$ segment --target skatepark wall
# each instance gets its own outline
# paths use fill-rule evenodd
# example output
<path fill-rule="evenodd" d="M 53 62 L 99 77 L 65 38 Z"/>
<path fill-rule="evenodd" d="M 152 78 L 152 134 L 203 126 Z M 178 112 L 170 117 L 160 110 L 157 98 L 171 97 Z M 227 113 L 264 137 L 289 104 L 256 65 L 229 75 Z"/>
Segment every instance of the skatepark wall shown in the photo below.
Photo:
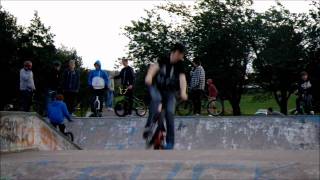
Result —
<path fill-rule="evenodd" d="M 73 150 L 80 149 L 80 147 L 68 140 L 63 135 L 41 118 L 35 113 L 17 112 L 0 112 L 0 152 L 12 152 L 30 150 Z"/>
<path fill-rule="evenodd" d="M 177 117 L 175 121 L 175 149 L 180 150 L 208 150 L 231 149 L 271 150 L 315 150 L 319 149 L 319 142 L 320 136 L 319 132 L 320 116 L 298 116 L 294 117 L 286 116 L 282 117 L 256 116 L 227 117 Z M 142 133 L 146 119 L 137 117 L 131 118 L 108 117 L 106 118 L 80 118 L 74 119 L 75 122 L 69 124 L 69 128 L 74 134 L 76 143 L 84 149 L 92 149 L 90 150 L 103 149 L 119 150 L 126 149 L 145 149 L 145 144 L 142 138 Z"/>

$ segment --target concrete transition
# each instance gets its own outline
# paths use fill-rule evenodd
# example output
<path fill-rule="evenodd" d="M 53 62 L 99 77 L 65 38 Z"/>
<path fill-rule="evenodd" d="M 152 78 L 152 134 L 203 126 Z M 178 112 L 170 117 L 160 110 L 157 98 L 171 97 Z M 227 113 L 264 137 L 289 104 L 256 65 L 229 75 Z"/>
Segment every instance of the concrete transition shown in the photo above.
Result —
<path fill-rule="evenodd" d="M 314 116 L 315 118 L 302 117 L 298 119 L 290 117 L 271 117 L 249 116 L 247 117 L 217 117 L 213 118 L 203 117 L 178 117 L 175 122 L 176 144 L 175 149 L 182 150 L 238 149 L 263 150 L 270 149 L 275 150 L 279 149 L 302 150 L 312 150 L 319 149 L 319 121 L 320 117 Z M 119 150 L 124 149 L 144 149 L 145 145 L 142 139 L 142 132 L 145 122 L 145 118 L 133 118 L 129 119 L 123 118 L 105 118 L 95 119 L 79 118 L 73 123 L 68 124 L 69 129 L 74 133 L 76 143 L 83 148 L 92 150 L 99 149 Z"/>
<path fill-rule="evenodd" d="M 1 152 L 8 152 L 28 150 L 74 150 L 81 149 L 77 145 L 73 143 L 66 139 L 63 135 L 50 125 L 34 113 L 4 112 L 0 112 L 0 148 Z"/>
<path fill-rule="evenodd" d="M 76 145 L 67 140 L 44 120 L 31 113 L 17 113 L 1 112 L 0 129 L 1 156 L 0 167 L 0 180 L 23 179 L 77 179 L 81 180 L 92 179 L 128 179 L 132 180 L 139 179 L 196 179 L 250 179 L 254 180 L 271 179 L 294 179 L 299 180 L 312 179 L 320 179 L 319 168 L 319 142 L 320 136 L 319 132 L 320 122 L 320 116 L 279 117 L 265 117 L 261 116 L 241 117 L 217 117 L 213 118 L 201 117 L 178 117 L 175 122 L 176 134 L 176 151 L 162 151 L 144 150 L 144 143 L 142 139 L 142 134 L 145 118 L 133 118 L 129 119 L 113 117 L 97 118 L 82 118 L 74 119 L 75 123 L 66 123 L 68 130 L 74 133 Z M 30 151 L 15 153 L 2 153 L 27 149 L 37 149 L 46 151 Z M 78 150 L 78 145 L 84 150 Z"/>

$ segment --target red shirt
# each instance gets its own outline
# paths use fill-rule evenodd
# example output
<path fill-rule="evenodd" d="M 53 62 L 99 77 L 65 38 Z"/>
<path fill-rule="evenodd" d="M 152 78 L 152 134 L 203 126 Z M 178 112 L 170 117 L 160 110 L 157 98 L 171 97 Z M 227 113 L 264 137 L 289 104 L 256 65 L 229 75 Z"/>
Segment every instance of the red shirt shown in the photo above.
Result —
<path fill-rule="evenodd" d="M 214 84 L 210 84 L 209 86 L 208 84 L 209 97 L 213 97 L 216 98 L 218 94 L 218 91 L 215 85 Z"/>

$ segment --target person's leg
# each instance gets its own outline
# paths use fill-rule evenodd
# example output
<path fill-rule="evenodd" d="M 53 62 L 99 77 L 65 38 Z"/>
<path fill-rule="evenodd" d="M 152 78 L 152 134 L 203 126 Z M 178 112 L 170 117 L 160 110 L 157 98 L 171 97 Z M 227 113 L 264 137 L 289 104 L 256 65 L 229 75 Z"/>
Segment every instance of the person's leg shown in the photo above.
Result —
<path fill-rule="evenodd" d="M 72 113 L 71 110 L 71 99 L 70 92 L 64 92 L 63 96 L 64 94 L 64 100 L 67 106 L 67 108 L 70 114 Z"/>
<path fill-rule="evenodd" d="M 132 114 L 133 102 L 133 90 L 131 89 L 130 91 L 129 89 L 125 95 L 127 99 L 127 101 L 125 105 L 126 110 L 126 114 L 130 115 Z"/>
<path fill-rule="evenodd" d="M 201 98 L 202 92 L 199 88 L 199 90 L 196 90 L 196 97 L 195 106 L 196 114 L 199 114 L 200 116 L 201 112 Z"/>
<path fill-rule="evenodd" d="M 302 98 L 299 96 L 296 100 L 296 109 L 298 114 L 302 114 L 301 106 L 301 102 Z"/>
<path fill-rule="evenodd" d="M 195 98 L 196 94 L 196 92 L 197 91 L 193 90 L 191 92 L 191 98 L 193 106 L 193 114 L 194 114 L 198 113 L 196 111 L 196 96 Z"/>
<path fill-rule="evenodd" d="M 154 86 L 150 86 L 152 87 L 149 87 L 149 91 L 151 99 L 149 106 L 149 113 L 147 121 L 145 126 L 146 128 L 149 127 L 153 120 L 155 115 L 157 115 L 159 113 L 159 109 L 158 109 L 161 103 L 162 98 L 160 93 L 158 89 Z"/>
<path fill-rule="evenodd" d="M 113 106 L 113 91 L 109 90 L 107 94 L 109 95 L 107 95 L 108 97 L 106 102 L 106 106 L 109 108 L 112 108 Z"/>
<path fill-rule="evenodd" d="M 91 104 L 90 102 L 91 106 L 91 112 L 93 112 L 94 114 L 95 110 L 94 103 L 96 99 L 97 94 L 97 90 L 92 90 Z"/>
<path fill-rule="evenodd" d="M 61 131 L 64 135 L 65 131 L 65 127 L 66 128 L 64 124 L 63 123 L 58 125 L 59 127 L 60 133 Z"/>
<path fill-rule="evenodd" d="M 168 91 L 164 94 L 165 98 L 165 102 L 164 100 L 165 106 L 165 112 L 167 131 L 166 141 L 167 143 L 167 149 L 173 149 L 175 141 L 175 133 L 174 118 L 176 102 L 175 92 L 172 92 Z"/>
<path fill-rule="evenodd" d="M 105 89 L 100 89 L 102 90 L 98 90 L 98 95 L 100 103 L 100 107 L 99 111 L 102 112 L 103 110 L 103 105 L 105 93 Z"/>
<path fill-rule="evenodd" d="M 27 104 L 26 111 L 29 112 L 31 108 L 32 104 L 32 92 L 31 91 L 27 91 Z"/>
<path fill-rule="evenodd" d="M 26 107 L 27 100 L 26 96 L 26 92 L 22 90 L 20 92 L 20 106 L 22 111 L 26 111 L 27 108 Z"/>
<path fill-rule="evenodd" d="M 77 105 L 77 97 L 79 95 L 75 92 L 71 92 L 70 97 L 70 108 L 69 112 L 70 114 L 74 113 Z"/>

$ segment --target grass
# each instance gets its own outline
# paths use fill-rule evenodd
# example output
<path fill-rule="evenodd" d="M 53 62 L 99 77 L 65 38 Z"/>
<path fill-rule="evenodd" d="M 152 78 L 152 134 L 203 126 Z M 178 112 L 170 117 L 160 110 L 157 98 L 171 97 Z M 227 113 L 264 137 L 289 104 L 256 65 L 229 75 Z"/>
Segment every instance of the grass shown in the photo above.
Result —
<path fill-rule="evenodd" d="M 280 109 L 278 105 L 273 96 L 265 94 L 260 94 L 244 94 L 241 99 L 240 106 L 242 114 L 243 115 L 252 115 L 259 109 L 266 109 L 270 107 L 272 107 L 274 111 L 280 111 Z M 294 96 L 290 96 L 290 98 L 288 102 L 288 110 L 291 109 L 295 108 L 295 103 L 296 97 Z M 227 100 L 227 102 L 225 102 L 225 109 L 226 115 L 232 115 L 232 109 L 230 104 Z"/>

